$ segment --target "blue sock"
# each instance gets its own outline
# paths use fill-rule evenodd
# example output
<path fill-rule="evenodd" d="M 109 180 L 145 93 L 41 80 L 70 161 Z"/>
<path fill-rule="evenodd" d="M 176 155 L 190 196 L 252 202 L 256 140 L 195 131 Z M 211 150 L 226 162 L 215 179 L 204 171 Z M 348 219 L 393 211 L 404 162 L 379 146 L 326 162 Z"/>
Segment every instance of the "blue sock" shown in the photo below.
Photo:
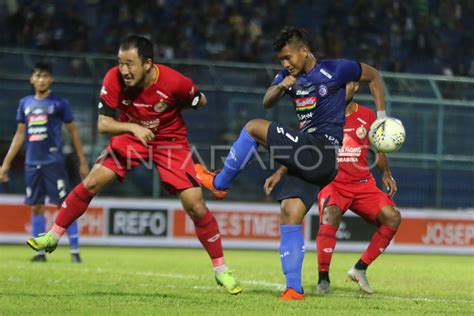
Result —
<path fill-rule="evenodd" d="M 45 229 L 46 223 L 44 214 L 39 214 L 41 215 L 32 215 L 32 222 L 31 226 L 32 234 L 33 237 L 38 237 L 39 234 L 45 232 L 46 228 Z"/>
<path fill-rule="evenodd" d="M 304 248 L 304 242 L 302 229 L 302 225 L 280 225 L 280 254 L 283 272 L 286 277 L 286 287 L 291 288 L 301 293 L 303 293 L 301 278 L 302 267 L 305 249 Z"/>
<path fill-rule="evenodd" d="M 219 190 L 223 190 L 229 188 L 230 184 L 240 171 L 247 163 L 252 157 L 254 152 L 257 148 L 257 144 L 255 140 L 250 136 L 245 128 L 243 128 L 238 139 L 234 142 L 232 146 L 224 164 L 224 168 L 218 173 L 214 180 L 214 184 L 215 188 Z"/>
<path fill-rule="evenodd" d="M 77 221 L 75 221 L 67 228 L 67 232 L 66 230 L 69 239 L 70 247 L 72 253 L 78 253 L 79 251 L 79 234 Z"/>

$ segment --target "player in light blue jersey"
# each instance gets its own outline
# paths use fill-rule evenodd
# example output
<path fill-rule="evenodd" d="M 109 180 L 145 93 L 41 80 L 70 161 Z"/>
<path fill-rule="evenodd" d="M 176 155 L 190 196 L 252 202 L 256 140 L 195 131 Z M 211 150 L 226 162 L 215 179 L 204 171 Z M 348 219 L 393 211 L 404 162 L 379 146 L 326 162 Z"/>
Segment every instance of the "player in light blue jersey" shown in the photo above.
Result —
<path fill-rule="evenodd" d="M 64 157 L 62 151 L 61 132 L 62 124 L 65 123 L 80 163 L 80 177 L 85 177 L 89 171 L 88 165 L 83 153 L 82 146 L 68 101 L 51 93 L 50 87 L 53 81 L 51 65 L 44 63 L 37 63 L 33 69 L 30 81 L 34 88 L 35 94 L 24 97 L 20 100 L 16 118 L 17 124 L 16 134 L 13 138 L 8 152 L 0 169 L 0 182 L 8 181 L 8 172 L 14 158 L 24 143 L 26 144 L 25 174 L 26 192 L 25 204 L 31 205 L 32 215 L 31 231 L 34 238 L 46 231 L 44 214 L 45 208 L 45 199 L 47 195 L 50 203 L 55 205 L 60 206 L 67 194 L 68 186 Z M 81 263 L 78 240 L 79 236 L 77 223 L 76 222 L 68 228 L 71 251 L 71 260 L 75 263 Z M 37 251 L 37 255 L 31 259 L 35 262 L 46 262 L 45 251 Z"/>
<path fill-rule="evenodd" d="M 269 149 L 272 159 L 282 164 L 281 172 L 287 174 L 284 186 L 277 197 L 281 204 L 280 227 L 280 253 L 282 268 L 286 278 L 286 289 L 279 297 L 284 300 L 304 300 L 301 274 L 304 252 L 304 242 L 302 230 L 302 223 L 305 215 L 317 199 L 315 192 L 329 183 L 337 175 L 336 151 L 342 142 L 345 119 L 345 85 L 352 81 L 363 81 L 368 82 L 373 96 L 379 117 L 385 116 L 383 85 L 378 71 L 365 64 L 347 60 L 318 60 L 311 52 L 307 33 L 304 29 L 293 27 L 286 27 L 279 34 L 272 45 L 284 69 L 279 72 L 264 96 L 263 102 L 264 108 L 272 108 L 285 93 L 292 98 L 295 110 L 298 117 L 300 130 L 296 131 L 276 123 L 261 119 L 255 119 L 248 122 L 233 145 L 221 171 L 217 174 L 207 170 L 201 165 L 195 166 L 203 186 L 209 189 L 215 198 L 224 198 L 232 181 L 251 158 L 257 147 L 261 145 Z"/>

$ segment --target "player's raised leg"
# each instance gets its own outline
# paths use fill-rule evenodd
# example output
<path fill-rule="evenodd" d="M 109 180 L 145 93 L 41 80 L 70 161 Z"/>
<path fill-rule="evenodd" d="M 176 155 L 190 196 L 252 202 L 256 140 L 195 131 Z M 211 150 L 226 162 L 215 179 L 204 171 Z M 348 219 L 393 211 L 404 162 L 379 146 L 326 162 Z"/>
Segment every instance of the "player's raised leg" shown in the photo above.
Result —
<path fill-rule="evenodd" d="M 118 177 L 115 172 L 108 168 L 98 164 L 96 164 L 91 171 L 88 176 L 71 191 L 62 204 L 60 211 L 51 230 L 47 234 L 42 234 L 38 237 L 29 239 L 27 243 L 30 247 L 37 251 L 43 249 L 49 253 L 53 252 L 56 248 L 59 240 L 64 234 L 69 226 L 84 213 L 93 197 L 103 188 Z"/>
<path fill-rule="evenodd" d="M 242 289 L 225 262 L 222 245 L 222 240 L 217 222 L 213 215 L 208 209 L 204 202 L 201 188 L 197 187 L 180 191 L 178 195 L 186 212 L 194 222 L 196 234 L 201 243 L 208 253 L 212 261 L 216 281 L 218 285 L 222 286 L 231 294 L 239 294 Z"/>
<path fill-rule="evenodd" d="M 285 300 L 304 300 L 304 292 L 301 279 L 303 261 L 305 252 L 302 228 L 302 222 L 306 212 L 306 207 L 300 198 L 289 198 L 282 201 L 281 206 L 280 223 L 280 255 L 283 272 L 286 278 L 286 290 L 280 295 L 280 299 Z"/>
<path fill-rule="evenodd" d="M 317 247 L 318 269 L 318 277 L 317 294 L 325 294 L 331 291 L 329 273 L 332 256 L 336 245 L 336 234 L 339 227 L 342 216 L 342 211 L 338 206 L 334 205 L 326 206 L 330 198 L 326 197 L 327 198 L 320 198 L 320 222 L 320 226 L 317 235 L 316 241 Z"/>
<path fill-rule="evenodd" d="M 391 205 L 387 205 L 381 209 L 376 218 L 377 221 L 380 225 L 378 230 L 374 234 L 369 245 L 358 261 L 348 272 L 348 277 L 355 282 L 357 282 L 360 289 L 366 293 L 371 294 L 374 292 L 368 281 L 366 274 L 366 271 L 370 264 L 388 247 L 396 232 L 401 222 L 401 215 L 397 208 Z"/>
<path fill-rule="evenodd" d="M 201 165 L 196 165 L 196 171 L 200 180 L 204 187 L 211 191 L 212 195 L 216 198 L 220 199 L 225 198 L 228 189 L 231 183 L 241 170 L 246 166 L 248 162 L 253 156 L 259 144 L 266 146 L 268 129 L 271 123 L 272 122 L 260 119 L 255 119 L 248 122 L 242 130 L 238 138 L 233 144 L 225 161 L 223 169 L 218 173 L 209 172 Z"/>

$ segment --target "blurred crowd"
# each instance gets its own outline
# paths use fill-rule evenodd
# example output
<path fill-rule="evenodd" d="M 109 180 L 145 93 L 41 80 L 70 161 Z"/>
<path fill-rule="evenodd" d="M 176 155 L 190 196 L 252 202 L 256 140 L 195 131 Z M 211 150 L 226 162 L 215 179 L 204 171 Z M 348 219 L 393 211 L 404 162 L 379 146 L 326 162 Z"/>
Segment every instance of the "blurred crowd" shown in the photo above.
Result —
<path fill-rule="evenodd" d="M 474 0 L 260 0 L 118 0 L 114 1 L 98 0 L 0 0 L 0 46 L 31 48 L 50 50 L 115 54 L 120 37 L 133 33 L 144 35 L 156 42 L 159 58 L 185 58 L 267 63 L 277 62 L 271 48 L 272 39 L 284 25 L 298 25 L 307 28 L 310 33 L 313 49 L 318 58 L 348 58 L 363 61 L 381 70 L 389 71 L 474 76 Z"/>

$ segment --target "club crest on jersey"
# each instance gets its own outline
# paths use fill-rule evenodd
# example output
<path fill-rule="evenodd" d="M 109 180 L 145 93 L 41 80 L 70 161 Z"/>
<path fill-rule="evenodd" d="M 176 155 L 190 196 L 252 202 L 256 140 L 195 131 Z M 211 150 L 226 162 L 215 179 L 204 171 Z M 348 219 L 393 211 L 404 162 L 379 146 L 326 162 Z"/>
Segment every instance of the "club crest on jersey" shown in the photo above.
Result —
<path fill-rule="evenodd" d="M 162 100 L 159 101 L 159 102 L 154 105 L 154 109 L 155 111 L 160 113 L 165 111 L 167 109 L 168 105 Z"/>
<path fill-rule="evenodd" d="M 321 96 L 325 96 L 328 92 L 327 86 L 325 85 L 320 85 L 319 87 L 319 91 L 318 91 Z"/>
<path fill-rule="evenodd" d="M 311 97 L 295 98 L 294 101 L 294 103 L 296 111 L 303 111 L 310 110 L 316 107 L 317 99 L 317 98 L 313 96 Z"/>
<path fill-rule="evenodd" d="M 356 134 L 359 139 L 364 139 L 366 137 L 367 133 L 367 129 L 365 127 L 361 126 L 358 129 L 357 127 Z"/>

